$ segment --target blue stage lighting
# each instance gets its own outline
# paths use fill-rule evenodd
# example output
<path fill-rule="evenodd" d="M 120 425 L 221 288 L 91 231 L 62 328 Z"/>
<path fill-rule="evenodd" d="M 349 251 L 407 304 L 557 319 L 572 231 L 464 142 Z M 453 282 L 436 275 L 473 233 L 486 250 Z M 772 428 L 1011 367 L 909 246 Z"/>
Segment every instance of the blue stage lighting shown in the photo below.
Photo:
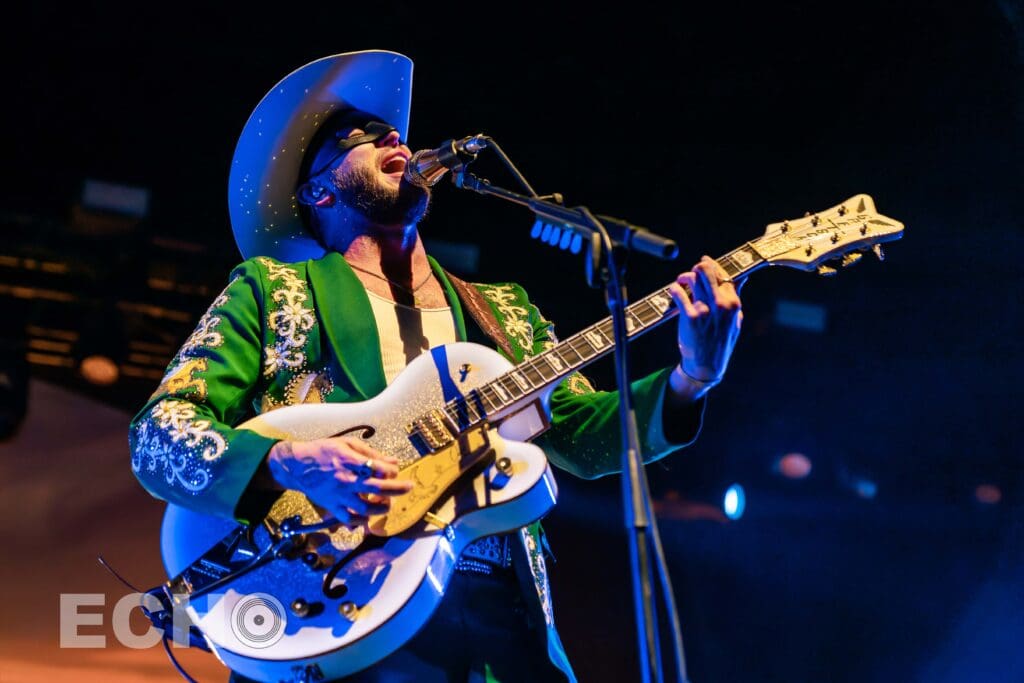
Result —
<path fill-rule="evenodd" d="M 738 520 L 744 513 L 746 501 L 745 492 L 743 488 L 740 484 L 734 483 L 727 489 L 723 498 L 723 510 L 726 516 L 732 520 Z"/>

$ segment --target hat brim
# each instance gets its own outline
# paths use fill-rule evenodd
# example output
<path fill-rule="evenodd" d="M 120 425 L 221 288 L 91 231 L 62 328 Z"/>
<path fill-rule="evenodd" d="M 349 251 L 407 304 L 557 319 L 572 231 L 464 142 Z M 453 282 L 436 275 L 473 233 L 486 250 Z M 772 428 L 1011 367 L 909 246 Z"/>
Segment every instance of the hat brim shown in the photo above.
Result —
<path fill-rule="evenodd" d="M 326 252 L 304 227 L 295 196 L 298 175 L 307 146 L 317 130 L 334 111 L 352 108 L 371 114 L 394 126 L 404 141 L 408 136 L 413 64 L 407 56 L 388 51 L 373 50 L 338 54 L 314 61 L 292 72 L 273 87 L 258 104 L 245 125 L 236 146 L 229 176 L 228 198 L 230 219 L 236 242 L 243 258 L 264 255 L 291 262 L 320 257 Z"/>

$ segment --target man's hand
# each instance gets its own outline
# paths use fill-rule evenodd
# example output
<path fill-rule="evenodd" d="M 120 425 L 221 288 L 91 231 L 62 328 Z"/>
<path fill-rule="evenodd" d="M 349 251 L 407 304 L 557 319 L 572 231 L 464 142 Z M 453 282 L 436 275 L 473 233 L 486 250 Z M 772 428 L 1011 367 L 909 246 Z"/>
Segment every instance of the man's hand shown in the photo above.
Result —
<path fill-rule="evenodd" d="M 270 475 L 284 488 L 297 490 L 303 493 L 314 503 L 328 510 L 342 523 L 353 525 L 364 522 L 368 516 L 386 513 L 390 506 L 390 496 L 402 495 L 413 488 L 412 482 L 396 479 L 399 471 L 397 459 L 377 451 L 354 437 L 335 437 L 327 439 L 308 441 L 282 441 L 274 445 L 267 458 Z"/>
<path fill-rule="evenodd" d="M 725 271 L 710 257 L 704 256 L 692 270 L 679 275 L 676 282 L 670 286 L 670 291 L 680 310 L 677 338 L 682 361 L 670 378 L 670 384 L 678 398 L 693 400 L 701 397 L 722 379 L 738 338 L 743 314 L 737 290 Z"/>

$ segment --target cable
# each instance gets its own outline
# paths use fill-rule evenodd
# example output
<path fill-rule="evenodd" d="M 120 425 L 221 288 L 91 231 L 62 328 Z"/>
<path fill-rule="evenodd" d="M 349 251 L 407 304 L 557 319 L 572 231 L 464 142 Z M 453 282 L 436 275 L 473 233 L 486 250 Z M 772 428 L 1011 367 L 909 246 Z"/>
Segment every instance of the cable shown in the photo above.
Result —
<path fill-rule="evenodd" d="M 170 639 L 166 631 L 165 632 L 161 642 L 168 657 L 172 664 L 181 676 L 189 683 L 199 683 L 189 675 L 181 666 L 173 654 L 169 644 Z"/>

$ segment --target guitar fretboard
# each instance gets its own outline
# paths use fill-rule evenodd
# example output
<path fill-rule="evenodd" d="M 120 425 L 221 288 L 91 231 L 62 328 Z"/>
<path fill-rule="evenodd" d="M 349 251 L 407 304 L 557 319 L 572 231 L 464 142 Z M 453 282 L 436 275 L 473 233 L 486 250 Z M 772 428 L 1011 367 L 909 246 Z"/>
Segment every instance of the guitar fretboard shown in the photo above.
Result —
<path fill-rule="evenodd" d="M 528 397 L 534 396 L 548 387 L 561 381 L 577 370 L 611 352 L 614 346 L 613 322 L 609 316 L 519 364 L 513 369 L 462 397 L 448 402 L 443 410 L 448 419 L 462 431 L 472 426 Z M 678 311 L 667 285 L 630 305 L 624 310 L 628 338 L 632 339 L 676 316 Z M 716 260 L 731 279 L 745 275 L 766 263 L 753 247 L 746 244 Z"/>

